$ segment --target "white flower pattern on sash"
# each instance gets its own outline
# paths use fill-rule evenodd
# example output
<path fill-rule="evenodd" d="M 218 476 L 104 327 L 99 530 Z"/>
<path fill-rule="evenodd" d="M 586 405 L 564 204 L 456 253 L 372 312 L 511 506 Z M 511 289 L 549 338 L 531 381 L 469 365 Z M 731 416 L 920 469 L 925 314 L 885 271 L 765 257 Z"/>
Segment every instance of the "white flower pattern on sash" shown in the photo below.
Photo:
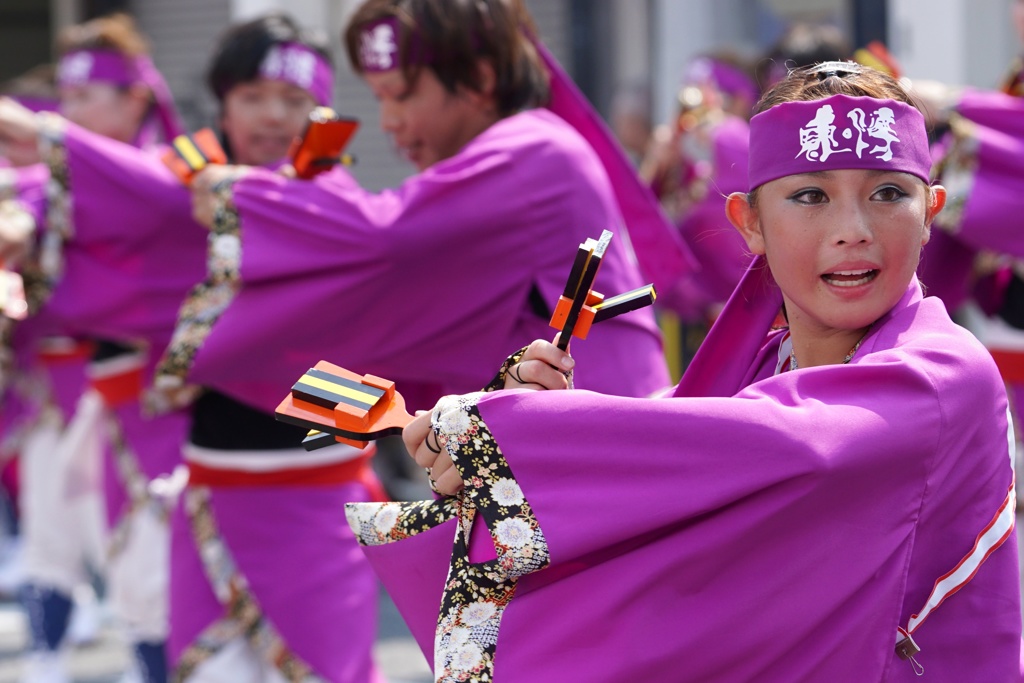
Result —
<path fill-rule="evenodd" d="M 896 121 L 894 111 L 888 107 L 880 107 L 869 114 L 861 108 L 855 108 L 847 114 L 851 125 L 842 129 L 840 136 L 845 140 L 851 140 L 856 132 L 857 140 L 853 147 L 841 147 L 836 138 L 837 127 L 835 111 L 831 105 L 825 104 L 817 109 L 814 118 L 799 130 L 800 151 L 795 157 L 805 156 L 808 160 L 824 162 L 833 154 L 848 152 L 854 152 L 858 158 L 863 158 L 866 148 L 872 144 L 865 140 L 865 136 L 877 143 L 866 153 L 880 160 L 890 161 L 893 155 L 892 144 L 900 141 L 893 128 Z"/>
<path fill-rule="evenodd" d="M 543 569 L 551 562 L 546 540 L 531 507 L 475 405 L 483 394 L 463 395 L 442 398 L 432 416 L 432 425 L 440 443 L 446 448 L 467 487 L 458 495 L 437 500 L 402 503 L 351 503 L 346 506 L 347 520 L 363 545 L 380 545 L 405 539 L 456 518 L 459 524 L 438 617 L 434 643 L 434 674 L 436 683 L 492 682 L 493 668 L 503 612 L 515 595 L 518 578 Z M 498 559 L 474 564 L 469 561 L 468 545 L 473 522 L 486 520 Z M 394 524 L 389 523 L 393 512 L 398 514 Z"/>
<path fill-rule="evenodd" d="M 516 481 L 512 479 L 501 478 L 496 481 L 492 484 L 492 497 L 497 504 L 503 507 L 515 505 L 521 505 L 525 499 L 521 489 Z"/>

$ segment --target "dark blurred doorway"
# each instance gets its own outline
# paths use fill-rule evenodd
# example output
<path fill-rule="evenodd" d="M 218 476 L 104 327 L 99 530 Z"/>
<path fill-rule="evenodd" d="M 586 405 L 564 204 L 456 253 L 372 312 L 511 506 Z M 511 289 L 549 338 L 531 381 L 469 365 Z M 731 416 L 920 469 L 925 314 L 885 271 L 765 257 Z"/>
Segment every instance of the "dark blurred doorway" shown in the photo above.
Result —
<path fill-rule="evenodd" d="M 0 84 L 50 60 L 52 35 L 51 30 L 51 13 L 50 0 L 4 0 L 0 5 Z"/>

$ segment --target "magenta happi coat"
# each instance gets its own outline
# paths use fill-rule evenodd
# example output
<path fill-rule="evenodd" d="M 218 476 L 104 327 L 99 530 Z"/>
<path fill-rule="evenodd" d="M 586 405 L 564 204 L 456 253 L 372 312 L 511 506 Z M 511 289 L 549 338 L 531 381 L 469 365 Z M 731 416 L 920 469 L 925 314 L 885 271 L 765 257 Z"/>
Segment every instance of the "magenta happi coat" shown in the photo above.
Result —
<path fill-rule="evenodd" d="M 125 340 L 146 339 L 159 351 L 171 338 L 183 300 L 206 273 L 209 232 L 191 220 L 191 196 L 158 157 L 107 140 L 69 125 L 53 146 L 52 167 L 66 170 L 63 197 L 69 198 L 67 239 L 63 251 L 63 277 L 50 303 L 69 327 L 82 333 Z M 212 491 L 210 505 L 216 517 L 216 541 L 224 551 L 209 560 L 220 569 L 238 570 L 247 595 L 254 596 L 259 622 L 273 624 L 275 641 L 265 643 L 270 650 L 283 644 L 327 681 L 374 681 L 370 653 L 375 624 L 373 578 L 338 512 L 345 502 L 370 499 L 365 485 L 359 480 L 336 485 L 223 487 Z M 231 632 L 223 627 L 225 608 L 213 591 L 189 521 L 180 504 L 171 520 L 170 623 L 167 645 L 170 665 L 181 667 L 183 653 L 195 644 L 198 651 L 216 641 L 209 634 Z M 158 435 L 135 413 L 120 407 L 116 410 L 125 439 L 145 438 L 145 450 L 137 449 L 138 458 L 150 477 L 154 468 L 179 463 L 190 422 L 188 413 L 174 412 L 161 416 Z M 346 622 L 360 637 L 339 645 L 334 627 Z M 125 498 L 108 487 L 109 513 L 117 513 Z"/>
<path fill-rule="evenodd" d="M 122 341 L 144 340 L 159 351 L 169 340 L 181 301 L 192 286 L 203 277 L 208 233 L 191 219 L 190 194 L 152 151 L 146 151 L 100 136 L 68 123 L 48 159 L 54 183 L 61 188 L 58 201 L 51 201 L 47 229 L 66 235 L 60 284 L 47 305 L 52 314 L 66 321 L 69 332 Z"/>
<path fill-rule="evenodd" d="M 456 461 L 467 487 L 459 496 L 435 502 L 349 505 L 349 520 L 436 672 L 437 681 L 728 681 L 916 681 L 915 667 L 924 667 L 926 681 L 1020 681 L 1020 598 L 1005 390 L 991 360 L 974 338 L 950 321 L 940 301 L 923 297 L 915 280 L 895 307 L 874 324 L 850 363 L 777 373 L 783 333 L 769 331 L 782 299 L 760 258 L 745 276 L 672 398 L 629 399 L 584 392 L 498 392 L 445 399 L 434 412 L 434 429 Z M 911 663 L 894 655 L 898 627 L 912 628 L 936 580 L 959 564 L 994 517 L 996 540 L 1004 539 L 970 581 L 912 631 L 921 651 Z"/>
<path fill-rule="evenodd" d="M 968 91 L 957 105 L 953 125 L 953 140 L 940 164 L 940 181 L 949 189 L 951 202 L 937 220 L 941 226 L 950 230 L 958 240 L 975 249 L 985 249 L 1024 258 L 1024 242 L 1019 238 L 1024 226 L 1019 208 L 1019 198 L 1024 185 L 1024 99 L 998 92 Z"/>
<path fill-rule="evenodd" d="M 467 144 L 458 154 L 409 179 L 397 190 L 371 194 L 340 173 L 305 183 L 258 170 L 232 186 L 239 219 L 240 250 L 233 261 L 242 286 L 200 346 L 188 379 L 271 412 L 293 382 L 319 360 L 326 359 L 355 371 L 437 388 L 418 405 L 427 408 L 443 392 L 476 390 L 493 376 L 493 360 L 537 338 L 555 335 L 537 306 L 551 310 L 561 293 L 579 244 L 606 229 L 621 233 L 622 219 L 607 179 L 590 146 L 561 119 L 546 111 L 529 111 L 499 121 Z M 621 395 L 644 395 L 668 384 L 660 340 L 651 312 L 645 309 L 599 324 L 586 340 L 574 340 L 571 349 L 586 370 L 575 375 L 578 386 Z M 625 238 L 613 239 L 594 288 L 610 296 L 643 285 Z"/>

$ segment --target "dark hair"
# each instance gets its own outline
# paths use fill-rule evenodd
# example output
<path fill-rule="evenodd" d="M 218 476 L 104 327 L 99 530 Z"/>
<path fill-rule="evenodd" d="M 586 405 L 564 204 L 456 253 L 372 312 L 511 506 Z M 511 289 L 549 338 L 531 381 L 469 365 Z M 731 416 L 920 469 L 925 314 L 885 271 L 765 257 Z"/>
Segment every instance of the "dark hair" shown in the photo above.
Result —
<path fill-rule="evenodd" d="M 782 103 L 820 100 L 836 95 L 844 95 L 856 97 L 871 97 L 877 99 L 891 99 L 921 109 L 914 97 L 895 79 L 887 73 L 853 62 L 828 62 L 793 70 L 781 81 L 764 94 L 753 109 L 754 116 Z M 751 205 L 755 205 L 757 193 L 757 187 L 748 194 Z"/>
<path fill-rule="evenodd" d="M 839 62 L 833 61 L 792 70 L 789 75 L 764 94 L 754 108 L 755 115 L 784 102 L 811 101 L 828 98 L 834 95 L 862 96 L 880 99 L 892 99 L 920 109 L 919 105 L 912 96 L 899 82 L 884 72 L 853 62 Z"/>
<path fill-rule="evenodd" d="M 400 26 L 398 39 L 400 67 L 408 83 L 413 83 L 424 65 L 431 69 L 448 92 L 455 93 L 459 85 L 480 93 L 482 85 L 477 65 L 479 59 L 489 59 L 495 71 L 495 98 L 499 116 L 506 116 L 525 108 L 542 104 L 548 97 L 548 75 L 529 36 L 535 33 L 533 21 L 521 0 L 367 0 L 354 13 L 344 31 L 343 38 L 352 67 L 358 73 L 364 72 L 360 57 L 361 33 L 364 26 L 394 16 Z M 410 58 L 412 49 L 428 57 L 426 65 Z"/>
<path fill-rule="evenodd" d="M 77 50 L 90 49 L 113 50 L 131 58 L 150 54 L 150 47 L 148 41 L 139 31 L 133 19 L 128 14 L 116 13 L 71 26 L 61 31 L 57 39 L 57 51 L 61 56 Z"/>
<path fill-rule="evenodd" d="M 832 25 L 801 22 L 792 24 L 758 63 L 755 68 L 757 81 L 762 90 L 769 89 L 784 76 L 787 70 L 810 66 L 818 63 L 848 59 L 851 55 L 851 49 L 848 42 L 839 29 Z"/>
<path fill-rule="evenodd" d="M 237 84 L 255 80 L 265 56 L 276 44 L 292 42 L 302 44 L 316 51 L 331 64 L 325 41 L 321 36 L 302 29 L 294 20 L 285 14 L 275 12 L 250 21 L 232 26 L 222 34 L 207 73 L 207 84 L 219 101 Z"/>

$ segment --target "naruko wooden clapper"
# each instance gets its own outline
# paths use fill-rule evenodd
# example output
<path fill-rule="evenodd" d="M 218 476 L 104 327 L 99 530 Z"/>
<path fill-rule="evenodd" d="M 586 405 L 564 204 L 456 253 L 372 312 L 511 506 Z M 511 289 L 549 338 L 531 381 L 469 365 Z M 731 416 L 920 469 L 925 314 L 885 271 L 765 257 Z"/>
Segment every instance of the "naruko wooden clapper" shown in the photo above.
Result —
<path fill-rule="evenodd" d="M 413 418 L 406 410 L 404 400 L 391 381 L 370 375 L 360 375 L 325 361 L 320 361 L 297 381 L 274 413 L 277 419 L 309 430 L 303 442 L 304 449 L 313 450 L 340 442 L 363 448 L 369 441 L 391 435 L 398 435 Z M 611 231 L 604 231 L 599 240 L 589 239 L 579 248 L 565 289 L 550 323 L 560 331 L 558 345 L 565 350 L 572 335 L 585 339 L 592 325 L 653 303 L 656 294 L 651 284 L 608 299 L 591 290 L 599 266 L 612 236 Z"/>
<path fill-rule="evenodd" d="M 563 351 L 567 350 L 571 337 L 586 339 L 592 325 L 655 303 L 656 293 L 652 283 L 607 299 L 601 294 L 592 290 L 596 277 L 613 234 L 605 229 L 598 240 L 590 238 L 580 245 L 564 290 L 556 306 L 549 325 L 560 331 L 555 344 Z"/>
<path fill-rule="evenodd" d="M 169 149 L 165 151 L 162 157 L 163 161 L 185 185 L 189 185 L 196 174 L 208 165 L 213 164 L 227 164 L 227 157 L 216 136 L 212 129 L 205 128 L 189 135 L 178 135 L 172 142 Z"/>
<path fill-rule="evenodd" d="M 276 409 L 275 418 L 310 430 L 302 444 L 309 451 L 339 442 L 362 448 L 370 441 L 397 434 L 414 418 L 406 412 L 404 398 L 397 393 L 393 382 L 371 375 L 359 375 L 325 361 L 320 361 L 296 382 L 289 393 Z"/>
<path fill-rule="evenodd" d="M 341 117 L 330 107 L 318 106 L 311 111 L 302 135 L 293 142 L 288 155 L 297 177 L 303 179 L 310 179 L 338 164 L 351 165 L 356 161 L 353 156 L 344 152 L 347 145 L 359 127 L 359 122 L 355 119 Z"/>

